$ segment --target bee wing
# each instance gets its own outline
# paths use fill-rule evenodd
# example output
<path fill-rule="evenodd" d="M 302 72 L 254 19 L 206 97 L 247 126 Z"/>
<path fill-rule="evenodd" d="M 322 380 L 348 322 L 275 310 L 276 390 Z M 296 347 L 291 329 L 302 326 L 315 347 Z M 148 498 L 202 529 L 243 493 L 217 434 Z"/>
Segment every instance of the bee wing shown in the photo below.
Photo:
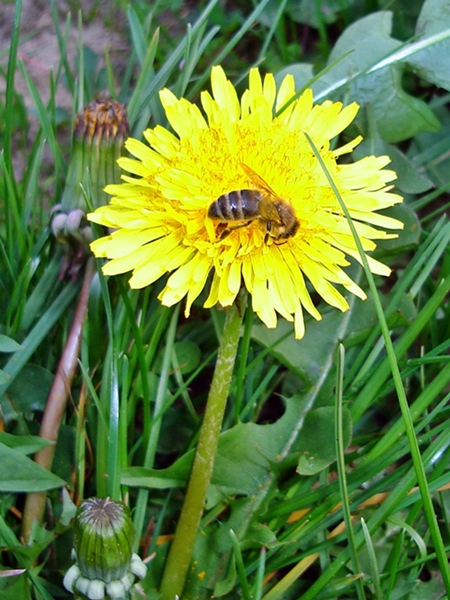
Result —
<path fill-rule="evenodd" d="M 281 200 L 277 193 L 271 188 L 267 182 L 250 167 L 244 163 L 241 162 L 240 165 L 243 170 L 249 178 L 254 184 L 257 189 L 264 191 L 275 199 Z"/>
<path fill-rule="evenodd" d="M 240 166 L 258 190 L 267 193 L 261 197 L 259 208 L 259 212 L 263 218 L 268 221 L 272 221 L 278 224 L 283 224 L 276 206 L 273 201 L 281 199 L 265 180 L 250 167 L 241 161 Z"/>

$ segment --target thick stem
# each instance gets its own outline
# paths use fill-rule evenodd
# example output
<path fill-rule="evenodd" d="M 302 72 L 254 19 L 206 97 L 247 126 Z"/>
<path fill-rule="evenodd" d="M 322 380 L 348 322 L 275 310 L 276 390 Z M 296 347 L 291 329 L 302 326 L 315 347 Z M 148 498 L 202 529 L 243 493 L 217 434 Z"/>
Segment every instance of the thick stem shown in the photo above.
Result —
<path fill-rule="evenodd" d="M 93 257 L 89 258 L 85 269 L 83 284 L 73 322 L 70 331 L 47 401 L 40 429 L 40 436 L 53 442 L 52 444 L 37 452 L 34 458 L 35 462 L 46 469 L 51 470 L 59 429 L 63 418 L 71 385 L 77 366 L 83 326 L 86 318 L 88 301 L 91 284 L 96 271 Z M 24 512 L 22 527 L 22 533 L 24 540 L 28 543 L 34 521 L 42 522 L 46 499 L 46 492 L 35 492 L 27 495 Z"/>
<path fill-rule="evenodd" d="M 223 334 L 199 439 L 193 466 L 183 506 L 172 545 L 170 549 L 161 585 L 162 600 L 174 600 L 176 596 L 181 596 L 189 566 L 192 558 L 193 548 L 203 511 L 207 491 L 210 481 L 225 409 L 237 351 L 242 320 L 243 307 L 234 305 L 228 309 L 224 327 Z"/>

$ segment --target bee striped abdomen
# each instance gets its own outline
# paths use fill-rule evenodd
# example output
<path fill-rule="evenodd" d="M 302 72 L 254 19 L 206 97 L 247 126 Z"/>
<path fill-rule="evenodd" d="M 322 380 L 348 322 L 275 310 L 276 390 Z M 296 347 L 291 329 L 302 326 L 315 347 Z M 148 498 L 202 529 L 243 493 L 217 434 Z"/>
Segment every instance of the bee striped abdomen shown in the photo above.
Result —
<path fill-rule="evenodd" d="M 258 207 L 260 195 L 257 191 L 248 189 L 242 190 L 234 190 L 221 196 L 214 202 L 210 206 L 208 210 L 208 217 L 212 219 L 224 222 L 229 222 L 245 220 L 250 220 L 258 218 Z"/>

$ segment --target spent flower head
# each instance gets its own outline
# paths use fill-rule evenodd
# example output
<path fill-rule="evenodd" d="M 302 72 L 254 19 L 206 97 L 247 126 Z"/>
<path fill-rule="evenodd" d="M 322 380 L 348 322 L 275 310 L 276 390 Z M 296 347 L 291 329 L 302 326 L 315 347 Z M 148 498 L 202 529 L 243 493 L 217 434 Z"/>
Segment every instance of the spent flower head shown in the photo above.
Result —
<path fill-rule="evenodd" d="M 268 327 L 275 328 L 278 314 L 295 323 L 295 336 L 300 339 L 304 333 L 304 310 L 318 320 L 321 316 L 311 297 L 312 288 L 329 304 L 344 311 L 350 306 L 336 286 L 365 299 L 365 292 L 347 275 L 348 257 L 361 261 L 349 225 L 305 134 L 313 140 L 348 209 L 366 253 L 376 248 L 374 240 L 395 237 L 383 230 L 403 227 L 400 222 L 378 212 L 403 200 L 386 184 L 396 178 L 395 172 L 383 168 L 390 162 L 387 156 L 370 156 L 351 164 L 338 164 L 337 160 L 354 149 L 363 138 L 359 137 L 333 150 L 329 142 L 352 122 L 359 107 L 354 103 L 344 108 L 340 102 L 327 101 L 314 106 L 312 91 L 308 89 L 297 99 L 293 76 L 287 75 L 278 88 L 271 73 L 262 78 L 257 68 L 250 71 L 248 88 L 240 98 L 221 67 L 214 67 L 211 76 L 212 95 L 206 91 L 201 94 L 202 113 L 199 107 L 165 89 L 160 92 L 161 101 L 173 132 L 159 125 L 144 132 L 146 143 L 130 138 L 125 145 L 133 158 L 119 158 L 119 166 L 131 175 L 122 175 L 123 183 L 107 186 L 106 191 L 113 196 L 110 204 L 98 209 L 87 218 L 112 229 L 110 234 L 93 242 L 91 248 L 96 256 L 111 259 L 103 268 L 104 274 L 111 275 L 132 271 L 130 287 L 141 288 L 170 273 L 159 300 L 168 307 L 186 298 L 186 316 L 190 311 L 192 304 L 206 287 L 210 290 L 203 306 L 231 306 L 243 284 L 251 295 L 253 309 Z M 370 268 L 374 273 L 388 275 L 391 269 L 368 256 Z"/>

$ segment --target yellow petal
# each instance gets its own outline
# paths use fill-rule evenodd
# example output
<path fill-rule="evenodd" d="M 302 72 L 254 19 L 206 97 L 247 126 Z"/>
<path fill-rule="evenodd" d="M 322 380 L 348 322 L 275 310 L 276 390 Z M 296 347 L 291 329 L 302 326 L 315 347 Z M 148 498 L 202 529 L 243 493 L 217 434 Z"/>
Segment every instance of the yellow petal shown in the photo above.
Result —
<path fill-rule="evenodd" d="M 149 285 L 165 275 L 169 277 L 159 297 L 163 304 L 172 305 L 185 298 L 187 316 L 192 305 L 211 281 L 204 307 L 232 305 L 243 284 L 252 298 L 252 309 L 268 327 L 276 327 L 278 315 L 294 323 L 294 335 L 300 339 L 305 333 L 304 311 L 319 321 L 321 316 L 313 291 L 320 295 L 325 302 L 341 310 L 347 310 L 349 305 L 342 292 L 365 298 L 365 292 L 349 276 L 346 270 L 351 258 L 361 261 L 349 224 L 319 162 L 308 144 L 305 133 L 313 139 L 348 209 L 365 253 L 375 250 L 376 241 L 393 237 L 403 224 L 380 212 L 402 201 L 389 184 L 396 176 L 394 171 L 385 168 L 390 160 L 385 156 L 368 156 L 354 163 L 337 164 L 339 157 L 352 151 L 362 141 L 359 136 L 340 147 L 332 148 L 331 141 L 348 126 L 358 111 L 355 102 L 347 106 L 329 100 L 314 106 L 312 90 L 306 90 L 297 100 L 294 79 L 291 75 L 285 76 L 278 90 L 272 73 L 262 77 L 258 69 L 251 69 L 247 89 L 240 98 L 221 66 L 211 70 L 211 92 L 201 92 L 201 107 L 164 89 L 160 94 L 162 105 L 173 131 L 159 125 L 144 131 L 144 142 L 130 138 L 126 143 L 131 157 L 120 158 L 119 164 L 125 172 L 121 184 L 111 183 L 105 190 L 114 197 L 109 204 L 88 215 L 89 220 L 110 228 L 110 233 L 91 245 L 94 254 L 110 260 L 103 268 L 106 275 L 132 272 L 130 287 L 139 288 Z M 209 207 L 217 201 L 230 202 L 231 192 L 242 191 L 246 208 L 233 223 L 209 218 Z M 288 204 L 299 225 L 294 235 L 277 237 L 281 223 L 267 219 L 269 202 L 277 202 L 277 208 Z M 369 267 L 374 273 L 388 275 L 391 269 L 367 255 Z M 241 165 L 249 165 L 258 175 L 251 179 Z M 265 193 L 263 201 L 257 194 Z"/>

